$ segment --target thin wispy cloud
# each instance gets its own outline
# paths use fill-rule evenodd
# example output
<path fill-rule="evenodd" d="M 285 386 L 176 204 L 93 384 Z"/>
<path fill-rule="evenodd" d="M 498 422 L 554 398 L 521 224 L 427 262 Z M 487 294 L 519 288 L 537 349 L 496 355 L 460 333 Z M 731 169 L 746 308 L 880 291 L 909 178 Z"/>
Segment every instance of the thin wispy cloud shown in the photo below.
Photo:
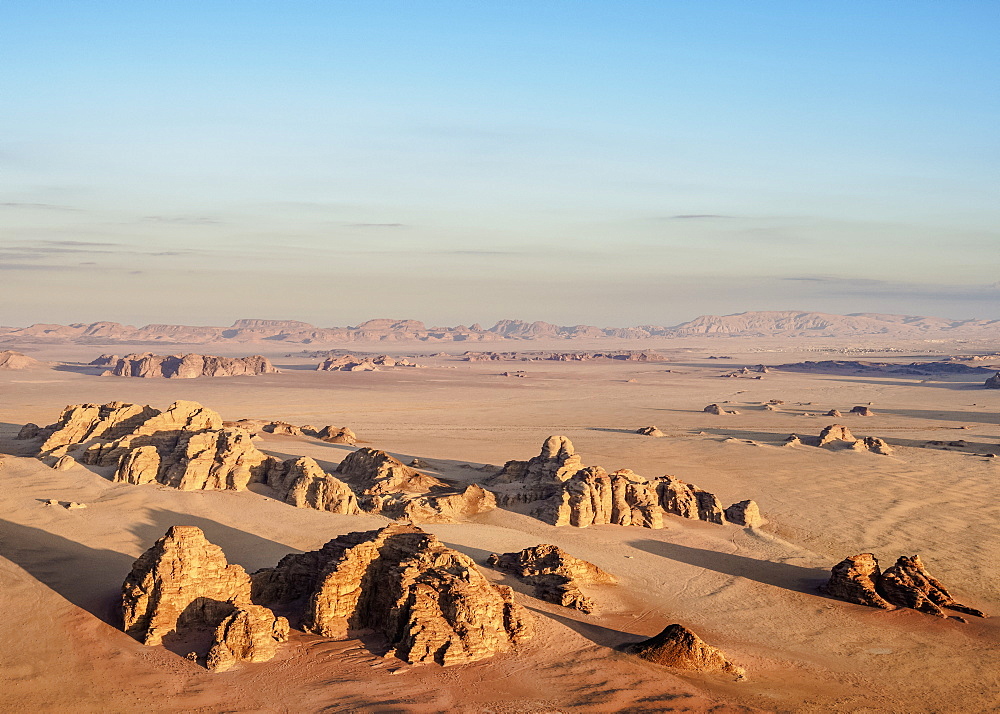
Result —
<path fill-rule="evenodd" d="M 66 212 L 82 212 L 83 209 L 64 205 L 29 202 L 0 202 L 0 208 L 11 209 L 40 210 Z"/>

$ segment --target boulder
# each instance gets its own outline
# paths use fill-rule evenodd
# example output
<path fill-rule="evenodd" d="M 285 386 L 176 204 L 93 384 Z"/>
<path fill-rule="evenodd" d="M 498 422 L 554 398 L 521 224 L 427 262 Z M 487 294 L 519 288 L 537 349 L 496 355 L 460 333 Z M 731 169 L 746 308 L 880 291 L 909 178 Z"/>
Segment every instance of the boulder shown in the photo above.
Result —
<path fill-rule="evenodd" d="M 854 406 L 849 412 L 861 416 L 866 416 L 864 417 L 874 416 L 874 412 L 867 406 Z"/>
<path fill-rule="evenodd" d="M 996 374 L 990 377 L 986 380 L 984 384 L 984 388 L 989 389 L 1000 389 L 1000 372 L 997 372 Z"/>
<path fill-rule="evenodd" d="M 877 437 L 867 436 L 855 442 L 855 448 L 882 455 L 892 455 L 895 451 L 886 441 Z"/>
<path fill-rule="evenodd" d="M 267 661 L 273 658 L 277 652 L 277 645 L 288 640 L 289 624 L 285 617 L 276 617 L 272 611 L 265 607 L 252 604 L 244 604 L 236 607 L 234 611 L 219 624 L 215 630 L 212 644 L 207 656 L 206 667 L 213 671 L 226 671 L 240 661 L 259 662 Z"/>
<path fill-rule="evenodd" d="M 679 624 L 671 624 L 654 637 L 637 643 L 626 645 L 623 650 L 657 664 L 673 668 L 703 672 L 721 672 L 734 675 L 738 679 L 745 679 L 745 669 L 729 661 L 720 650 L 705 643 L 693 632 Z"/>
<path fill-rule="evenodd" d="M 517 552 L 490 555 L 486 563 L 490 566 L 513 574 L 525 582 L 534 586 L 537 598 L 590 613 L 595 609 L 593 601 L 582 593 L 580 585 L 601 584 L 617 584 L 616 578 L 592 563 L 572 556 L 556 546 L 546 543 Z"/>
<path fill-rule="evenodd" d="M 755 501 L 751 500 L 745 500 L 727 507 L 724 512 L 725 520 L 734 524 L 753 528 L 762 526 L 765 522 L 760 513 L 759 508 Z"/>
<path fill-rule="evenodd" d="M 21 427 L 15 438 L 18 440 L 31 440 L 36 438 L 40 432 L 40 428 L 37 424 L 31 423 L 27 423 Z"/>
<path fill-rule="evenodd" d="M 375 631 L 387 638 L 391 654 L 410 663 L 433 662 L 444 665 L 460 664 L 484 659 L 528 640 L 532 633 L 532 622 L 526 611 L 514 601 L 510 588 L 490 584 L 469 557 L 448 548 L 435 537 L 412 525 L 394 524 L 379 530 L 346 534 L 326 543 L 320 550 L 285 556 L 275 568 L 253 574 L 254 602 L 287 607 L 304 607 L 303 626 L 307 632 L 341 640 L 358 631 Z"/>
<path fill-rule="evenodd" d="M 714 403 L 707 406 L 703 409 L 704 412 L 716 415 L 721 415 L 726 413 L 718 404 L 714 404 Z"/>
<path fill-rule="evenodd" d="M 791 434 L 783 441 L 783 446 L 794 446 L 801 445 L 802 442 L 799 436 L 795 434 Z"/>
<path fill-rule="evenodd" d="M 655 437 L 662 437 L 666 435 L 655 426 L 648 426 L 638 429 L 636 433 L 638 434 Z"/>
<path fill-rule="evenodd" d="M 826 416 L 839 418 L 842 417 L 842 413 L 839 410 L 835 409 L 831 409 L 824 415 Z"/>

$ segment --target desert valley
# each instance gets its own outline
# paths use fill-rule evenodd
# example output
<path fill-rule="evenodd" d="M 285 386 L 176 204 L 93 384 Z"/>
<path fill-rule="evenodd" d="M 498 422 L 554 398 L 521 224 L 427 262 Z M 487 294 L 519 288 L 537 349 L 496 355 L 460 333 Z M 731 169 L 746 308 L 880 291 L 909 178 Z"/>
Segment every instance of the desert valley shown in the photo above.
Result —
<path fill-rule="evenodd" d="M 1000 709 L 1000 584 L 1000 509 L 995 496 L 1000 470 L 1000 323 L 866 314 L 850 316 L 787 312 L 704 317 L 673 327 L 601 328 L 504 321 L 493 327 L 432 328 L 411 320 L 373 320 L 355 327 L 321 328 L 293 321 L 241 320 L 226 328 L 104 323 L 0 328 L 0 602 L 0 673 L 5 711 L 155 712 L 567 712 L 576 711 L 985 712 Z"/>

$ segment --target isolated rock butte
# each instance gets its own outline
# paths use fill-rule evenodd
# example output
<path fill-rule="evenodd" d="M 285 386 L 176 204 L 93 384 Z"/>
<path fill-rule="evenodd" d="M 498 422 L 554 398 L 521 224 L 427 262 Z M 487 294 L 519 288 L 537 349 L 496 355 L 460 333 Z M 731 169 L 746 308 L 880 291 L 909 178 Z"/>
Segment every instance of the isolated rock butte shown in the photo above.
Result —
<path fill-rule="evenodd" d="M 500 506 L 539 502 L 533 511 L 535 516 L 551 524 L 584 527 L 595 524 L 632 525 L 656 529 L 662 528 L 664 513 L 722 524 L 726 522 L 723 506 L 713 494 L 668 475 L 650 480 L 627 469 L 621 469 L 609 474 L 600 467 L 584 467 L 570 440 L 564 436 L 552 436 L 545 441 L 540 454 L 527 461 L 508 461 L 500 472 L 487 481 Z"/>
<path fill-rule="evenodd" d="M 640 642 L 626 645 L 623 650 L 657 664 L 673 668 L 706 672 L 721 672 L 734 675 L 739 679 L 745 678 L 745 669 L 729 661 L 720 650 L 707 644 L 691 631 L 679 624 L 671 624 L 654 637 Z"/>
<path fill-rule="evenodd" d="M 837 424 L 826 426 L 820 433 L 818 443 L 820 447 L 834 445 L 840 442 L 848 444 L 856 451 L 866 451 L 882 455 L 890 455 L 894 453 L 894 449 L 884 440 L 878 437 L 867 436 L 859 439 L 855 437 L 847 427 Z"/>
<path fill-rule="evenodd" d="M 268 359 L 260 355 L 236 358 L 194 354 L 165 356 L 148 353 L 133 353 L 117 359 L 112 355 L 103 355 L 92 362 L 92 365 L 110 367 L 101 376 L 139 377 L 144 378 L 195 378 L 202 377 L 251 376 L 279 372 Z"/>
<path fill-rule="evenodd" d="M 548 544 L 542 544 L 516 552 L 490 555 L 486 564 L 515 575 L 525 582 L 534 586 L 536 597 L 566 607 L 577 609 L 591 614 L 595 608 L 593 600 L 584 595 L 579 586 L 593 584 L 617 584 L 616 578 L 592 563 L 572 556 L 556 546 Z"/>
<path fill-rule="evenodd" d="M 303 609 L 303 629 L 322 636 L 343 640 L 355 631 L 373 630 L 387 637 L 391 654 L 410 663 L 431 662 L 447 665 L 477 661 L 506 650 L 531 638 L 532 622 L 525 610 L 513 600 L 511 588 L 490 584 L 469 557 L 448 548 L 435 537 L 412 525 L 394 524 L 379 530 L 352 533 L 330 540 L 320 550 L 285 556 L 275 568 L 259 571 L 253 575 L 253 595 L 256 602 Z"/>
<path fill-rule="evenodd" d="M 383 368 L 406 367 L 416 368 L 422 366 L 403 358 L 397 360 L 387 355 L 358 358 L 351 355 L 343 355 L 341 356 L 331 356 L 316 366 L 317 371 L 378 371 Z"/>
<path fill-rule="evenodd" d="M 919 556 L 901 556 L 893 566 L 882 572 L 874 555 L 869 552 L 847 558 L 834 566 L 829 582 L 821 587 L 821 591 L 833 597 L 855 603 L 887 610 L 899 608 L 909 608 L 940 617 L 948 617 L 945 608 L 980 617 L 986 617 L 981 611 L 958 603 L 941 583 L 928 573 Z"/>
<path fill-rule="evenodd" d="M 853 443 L 857 440 L 853 435 L 848 428 L 842 425 L 834 424 L 826 427 L 820 432 L 818 445 L 822 447 L 840 441 Z"/>
<path fill-rule="evenodd" d="M 287 639 L 288 624 L 284 617 L 276 618 L 269 609 L 250 604 L 250 579 L 242 567 L 228 563 L 221 549 L 207 540 L 200 528 L 192 526 L 174 526 L 136 561 L 122 587 L 122 609 L 125 631 L 146 645 L 159 645 L 166 636 L 194 629 L 214 628 L 214 638 L 208 657 L 208 668 L 216 670 L 229 668 L 239 660 L 264 661 L 274 656 L 277 642 Z"/>
<path fill-rule="evenodd" d="M 18 370 L 31 369 L 43 366 L 42 362 L 19 352 L 8 350 L 0 351 L 0 370 Z"/>
<path fill-rule="evenodd" d="M 850 411 L 850 413 L 858 414 L 860 416 L 874 416 L 874 412 L 867 406 L 854 406 Z"/>
<path fill-rule="evenodd" d="M 989 389 L 1000 389 L 1000 371 L 995 374 L 987 379 L 984 384 L 984 388 Z"/>

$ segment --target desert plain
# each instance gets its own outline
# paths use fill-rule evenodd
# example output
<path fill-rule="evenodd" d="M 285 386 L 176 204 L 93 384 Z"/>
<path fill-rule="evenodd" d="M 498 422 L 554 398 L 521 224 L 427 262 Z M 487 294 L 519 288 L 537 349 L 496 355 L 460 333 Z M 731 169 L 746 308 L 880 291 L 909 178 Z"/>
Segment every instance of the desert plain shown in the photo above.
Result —
<path fill-rule="evenodd" d="M 911 341 L 888 344 L 874 339 L 699 339 L 532 342 L 516 349 L 650 349 L 664 361 L 463 361 L 459 346 L 351 344 L 352 349 L 411 356 L 425 368 L 353 372 L 315 370 L 318 360 L 282 346 L 226 346 L 229 355 L 264 354 L 281 373 L 197 379 L 146 379 L 106 376 L 87 363 L 112 348 L 72 344 L 11 345 L 43 363 L 32 368 L 0 371 L 0 709 L 15 712 L 654 712 L 986 712 L 1000 709 L 1000 501 L 1000 427 L 999 390 L 984 390 L 981 376 L 800 372 L 776 369 L 724 378 L 743 367 L 835 359 L 910 363 L 998 349 L 998 345 Z M 79 465 L 58 471 L 34 457 L 29 443 L 14 439 L 23 423 L 52 424 L 66 405 L 122 401 L 164 408 L 176 400 L 195 400 L 230 420 L 255 419 L 351 427 L 359 443 L 423 465 L 422 471 L 462 485 L 483 479 L 482 467 L 535 456 L 547 436 L 567 436 L 586 465 L 629 469 L 649 478 L 668 473 L 718 495 L 723 503 L 756 500 L 767 523 L 757 529 L 665 516 L 664 529 L 609 525 L 555 527 L 517 509 L 499 508 L 457 522 L 420 525 L 453 548 L 472 557 L 491 581 L 510 585 L 536 622 L 533 640 L 471 665 L 410 665 L 382 654 L 372 638 L 332 640 L 295 630 L 274 659 L 214 673 L 167 647 L 143 645 L 120 630 L 121 586 L 135 559 L 174 525 L 194 525 L 248 572 L 274 565 L 284 554 L 316 549 L 336 535 L 382 527 L 389 519 L 374 515 L 341 515 L 289 506 L 259 486 L 243 491 L 181 491 L 156 484 L 113 484 L 106 468 Z M 917 554 L 958 600 L 994 616 L 962 623 L 909 610 L 884 611 L 830 598 L 819 591 L 836 562 L 866 551 L 888 566 L 900 555 Z M 527 585 L 485 565 L 488 554 L 518 550 L 548 542 L 617 576 L 620 584 L 587 589 L 598 608 L 590 615 L 537 599 Z M 664 668 L 619 651 L 620 645 L 654 636 L 670 623 L 682 623 L 747 670 L 747 679 Z M 299 436 L 261 434 L 257 448 L 279 457 L 311 456 L 329 471 L 356 447 Z M 892 455 L 783 443 L 790 433 L 812 438 L 832 422 L 846 425 L 856 436 L 879 436 L 893 447 Z M 170 344 L 168 352 L 221 353 L 216 346 Z M 81 510 L 44 505 L 49 500 L 86 504 Z M 665 435 L 653 438 L 635 432 L 653 424 Z M 848 413 L 856 405 L 871 405 L 873 417 Z M 706 414 L 711 402 L 738 413 Z"/>

